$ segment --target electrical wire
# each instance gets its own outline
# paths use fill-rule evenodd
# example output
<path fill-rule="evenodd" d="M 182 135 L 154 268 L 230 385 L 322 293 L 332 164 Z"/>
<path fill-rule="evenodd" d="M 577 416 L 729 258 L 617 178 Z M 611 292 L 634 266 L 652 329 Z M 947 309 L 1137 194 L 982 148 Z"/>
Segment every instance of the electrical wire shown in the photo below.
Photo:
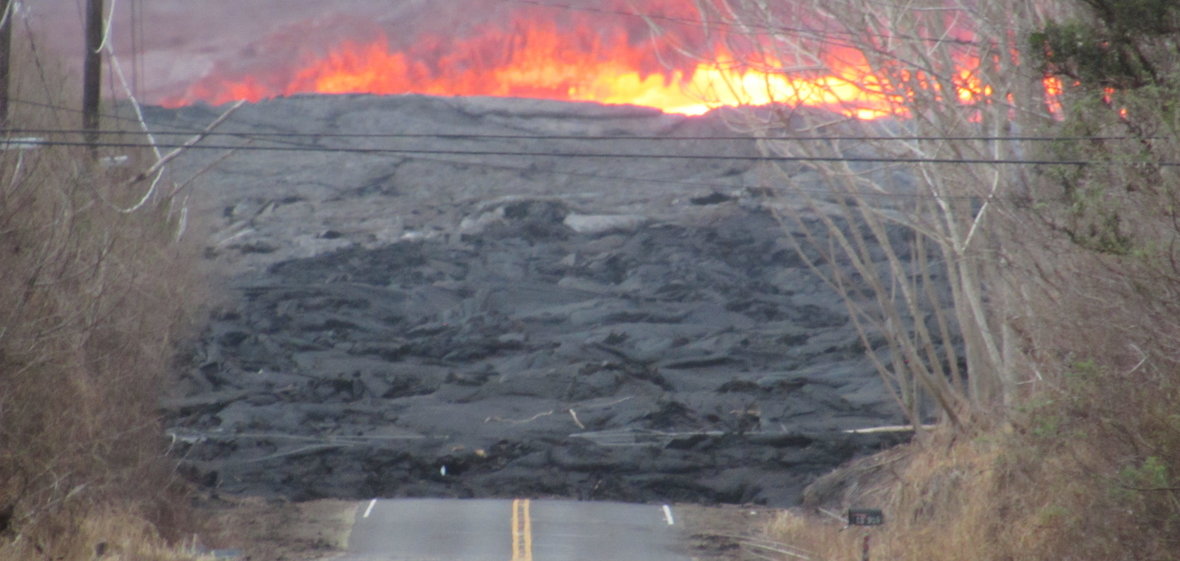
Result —
<path fill-rule="evenodd" d="M 713 190 L 740 188 L 745 188 L 757 191 L 772 191 L 776 188 L 762 184 L 752 185 L 654 177 L 644 177 L 550 169 L 538 169 L 532 166 L 523 166 L 506 164 L 485 160 L 462 160 L 410 155 L 398 155 L 403 159 L 421 162 L 444 165 L 474 166 L 486 169 L 519 173 L 541 173 L 553 176 L 600 181 L 611 181 L 628 184 L 652 184 L 702 188 Z M 895 193 L 880 191 L 858 191 L 854 193 L 846 193 L 841 195 L 872 199 L 913 200 L 926 200 L 939 199 L 943 200 L 998 201 L 1019 201 L 1024 204 L 1027 199 L 1016 197 L 985 197 L 977 195 L 940 195 L 936 197 L 932 195 L 915 193 Z M 795 186 L 790 191 L 816 194 L 822 196 L 833 196 L 831 189 L 820 188 L 807 188 Z M 365 152 L 369 155 L 384 155 L 376 152 Z M 306 147 L 313 150 L 318 147 Z"/>
<path fill-rule="evenodd" d="M 545 140 L 688 140 L 714 141 L 715 137 L 668 138 L 664 137 L 582 137 L 562 135 L 478 135 L 408 134 L 404 135 L 332 133 L 327 134 L 305 133 L 209 133 L 275 143 L 279 146 L 197 144 L 189 149 L 247 151 L 340 153 L 405 156 L 537 157 L 595 159 L 611 158 L 628 159 L 716 160 L 763 162 L 836 162 L 890 164 L 944 164 L 1106 166 L 1145 165 L 1141 163 L 1125 163 L 1097 160 L 932 158 L 917 158 L 833 156 L 826 157 L 804 156 L 686 154 L 641 154 L 622 152 L 577 153 L 528 151 L 333 147 L 289 142 L 290 138 L 395 138 L 418 139 L 422 138 L 500 140 L 508 139 Z M 873 140 L 918 140 L 941 141 L 964 140 L 1048 141 L 1102 139 L 1126 139 L 1130 137 L 936 137 L 881 137 L 877 138 L 853 136 L 805 137 L 732 137 L 721 137 L 726 140 L 766 140 L 785 141 L 838 140 L 862 141 Z M 150 148 L 151 144 L 131 142 L 102 142 L 95 145 L 83 142 L 25 138 L 18 141 L 25 145 L 52 146 L 90 146 L 127 149 Z M 81 129 L 15 129 L 11 131 L 44 131 L 82 133 Z M 1151 162 L 1158 167 L 1179 167 L 1179 162 Z M 179 148 L 182 143 L 156 143 L 157 148 Z M 102 131 L 103 134 L 136 134 L 126 131 Z M 194 132 L 171 131 L 171 135 L 190 134 Z"/>
<path fill-rule="evenodd" d="M 484 160 L 480 161 L 447 159 L 433 157 L 399 154 L 403 158 L 412 161 L 446 165 L 474 166 L 487 169 L 520 173 L 542 173 L 548 175 L 598 181 L 611 181 L 628 184 L 658 184 L 702 188 L 714 191 L 724 189 L 743 188 L 755 191 L 773 192 L 780 187 L 761 184 L 740 184 L 654 177 L 642 177 L 551 169 L 538 169 L 534 167 L 505 164 Z M 826 188 L 811 188 L 792 186 L 789 191 L 815 194 L 822 197 L 850 197 L 868 199 L 893 200 L 961 200 L 977 202 L 1028 204 L 1029 199 L 1025 197 L 1001 196 L 930 194 L 859 190 L 855 192 L 838 193 Z M 369 155 L 385 155 L 380 152 L 364 151 Z M 316 147 L 306 147 L 310 150 L 323 150 Z M 249 147 L 239 147 L 235 150 L 241 150 Z"/>
<path fill-rule="evenodd" d="M 931 142 L 970 141 L 995 142 L 1033 142 L 1141 140 L 1175 140 L 1176 136 L 1168 135 L 1145 136 L 1109 135 L 1078 136 L 1026 135 L 818 135 L 794 136 L 720 135 L 696 136 L 609 135 L 584 136 L 580 135 L 481 134 L 477 133 L 358 133 L 242 132 L 209 131 L 201 134 L 212 137 L 222 136 L 260 140 L 277 137 L 284 138 L 394 139 L 489 140 L 618 141 L 627 140 L 664 142 L 695 141 L 783 141 L 802 142 L 825 141 L 880 141 Z M 90 131 L 68 128 L 10 128 L 0 130 L 4 134 L 79 134 L 90 132 L 101 135 L 147 134 L 141 131 L 111 130 Z M 80 109 L 12 97 L 10 103 L 30 105 L 81 114 Z M 197 127 L 153 130 L 150 134 L 162 136 L 187 136 L 202 131 Z M 138 119 L 109 113 L 101 113 L 104 119 L 140 124 Z"/>
<path fill-rule="evenodd" d="M 300 145 L 296 144 L 273 146 L 243 145 L 206 145 L 198 144 L 186 147 L 190 149 L 250 151 L 257 152 L 305 152 L 362 154 L 400 156 L 431 155 L 497 157 L 541 157 L 579 159 L 630 159 L 734 161 L 749 162 L 830 162 L 892 164 L 1022 165 L 1043 166 L 1099 166 L 1110 167 L 1151 165 L 1161 167 L 1180 167 L 1180 162 L 1163 161 L 1157 162 L 1120 162 L 1101 160 L 1063 160 L 996 158 L 948 158 L 926 157 L 904 158 L 884 156 L 811 156 L 755 155 L 681 154 L 639 154 L 623 152 L 558 152 L 489 150 L 332 147 Z M 22 145 L 45 146 L 150 149 L 153 144 L 130 142 L 109 142 L 90 143 L 82 141 L 59 141 L 26 138 L 19 141 Z M 184 148 L 184 143 L 164 142 L 153 145 L 158 148 Z"/>
<path fill-rule="evenodd" d="M 826 141 L 903 141 L 907 142 L 924 141 L 937 142 L 960 141 L 1007 142 L 1109 141 L 1114 140 L 1175 140 L 1175 136 L 1158 136 L 1138 137 L 1122 135 L 1102 136 L 1056 136 L 912 135 L 822 135 L 788 136 L 722 135 L 694 136 L 610 135 L 539 135 L 517 134 L 445 133 L 355 133 L 239 132 L 211 131 L 203 135 L 211 137 L 225 136 L 258 140 L 271 138 L 344 139 L 467 140 L 615 141 L 671 142 L 692 141 L 780 141 L 803 142 Z M 88 131 L 80 129 L 12 128 L 0 131 L 9 134 L 81 134 Z M 190 136 L 198 130 L 194 129 L 152 130 L 150 134 L 158 136 Z M 96 133 L 102 135 L 125 135 L 148 134 L 142 131 L 102 130 Z"/>
<path fill-rule="evenodd" d="M 202 135 L 210 137 L 229 137 L 253 140 L 286 139 L 354 139 L 492 141 L 510 140 L 591 142 L 604 141 L 682 142 L 687 141 L 714 142 L 757 141 L 814 142 L 843 141 L 949 142 L 957 141 L 1000 142 L 1074 142 L 1130 140 L 1176 140 L 1175 136 L 1147 136 L 1141 137 L 1121 135 L 1103 136 L 1051 136 L 895 135 L 880 136 L 856 135 L 758 136 L 728 135 L 704 136 L 600 135 L 546 135 L 455 133 L 319 133 L 283 132 L 241 132 L 211 131 Z M 11 135 L 55 134 L 68 135 L 92 132 L 79 129 L 0 128 L 0 133 Z M 194 135 L 198 128 L 170 130 L 152 130 L 150 134 L 161 137 Z M 100 130 L 95 134 L 113 136 L 142 135 L 147 132 L 127 130 Z"/>

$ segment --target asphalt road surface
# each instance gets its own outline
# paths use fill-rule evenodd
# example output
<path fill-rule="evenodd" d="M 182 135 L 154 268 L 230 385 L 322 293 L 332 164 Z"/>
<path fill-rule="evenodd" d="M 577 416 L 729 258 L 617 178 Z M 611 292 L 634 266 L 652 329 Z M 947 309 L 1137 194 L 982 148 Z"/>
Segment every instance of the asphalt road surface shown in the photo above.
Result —
<path fill-rule="evenodd" d="M 689 558 L 675 551 L 683 536 L 672 509 L 663 506 L 574 501 L 405 499 L 360 502 L 344 561 L 602 561 L 685 561 Z"/>

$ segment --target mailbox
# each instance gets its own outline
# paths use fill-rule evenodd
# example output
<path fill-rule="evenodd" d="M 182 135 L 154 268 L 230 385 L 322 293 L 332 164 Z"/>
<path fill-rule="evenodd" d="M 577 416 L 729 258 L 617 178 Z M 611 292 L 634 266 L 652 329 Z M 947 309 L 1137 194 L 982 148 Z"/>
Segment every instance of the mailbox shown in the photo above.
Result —
<path fill-rule="evenodd" d="M 847 524 L 850 526 L 875 526 L 884 524 L 884 515 L 882 511 L 878 509 L 849 509 L 847 515 Z"/>

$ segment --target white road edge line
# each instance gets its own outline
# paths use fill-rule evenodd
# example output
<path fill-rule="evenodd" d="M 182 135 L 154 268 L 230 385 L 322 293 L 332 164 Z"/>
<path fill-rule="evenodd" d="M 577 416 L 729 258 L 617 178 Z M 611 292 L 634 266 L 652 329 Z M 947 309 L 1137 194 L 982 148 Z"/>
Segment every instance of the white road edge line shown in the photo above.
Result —
<path fill-rule="evenodd" d="M 675 524 L 671 507 L 665 504 L 663 507 L 663 512 L 668 526 L 672 526 Z"/>
<path fill-rule="evenodd" d="M 370 515 L 378 499 L 372 499 L 368 505 L 362 517 L 367 519 Z"/>

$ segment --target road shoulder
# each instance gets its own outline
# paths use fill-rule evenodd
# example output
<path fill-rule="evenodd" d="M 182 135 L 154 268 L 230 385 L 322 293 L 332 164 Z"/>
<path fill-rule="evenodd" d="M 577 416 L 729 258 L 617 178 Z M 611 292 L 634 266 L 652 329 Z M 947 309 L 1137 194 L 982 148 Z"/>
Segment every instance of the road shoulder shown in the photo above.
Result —
<path fill-rule="evenodd" d="M 231 558 L 254 561 L 316 561 L 334 558 L 344 553 L 356 514 L 358 502 L 330 499 L 300 502 L 252 497 L 231 497 L 201 500 L 197 512 L 205 519 L 208 531 L 196 537 L 200 548 L 223 551 Z"/>
<path fill-rule="evenodd" d="M 739 505 L 704 506 L 692 504 L 678 504 L 673 509 L 687 536 L 683 553 L 697 561 L 748 561 L 762 558 L 752 555 L 747 544 L 763 539 L 766 526 L 784 510 L 759 506 Z"/>

